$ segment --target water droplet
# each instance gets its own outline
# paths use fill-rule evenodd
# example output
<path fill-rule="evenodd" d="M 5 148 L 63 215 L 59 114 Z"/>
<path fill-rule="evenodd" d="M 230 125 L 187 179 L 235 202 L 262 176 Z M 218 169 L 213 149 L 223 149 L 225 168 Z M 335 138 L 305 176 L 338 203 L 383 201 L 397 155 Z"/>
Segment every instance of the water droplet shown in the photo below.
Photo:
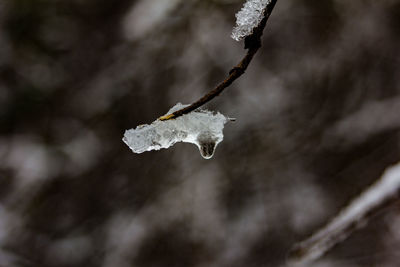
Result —
<path fill-rule="evenodd" d="M 204 159 L 209 159 L 213 157 L 216 145 L 215 142 L 210 142 L 208 143 L 200 143 L 199 146 L 200 153 Z"/>
<path fill-rule="evenodd" d="M 214 154 L 216 146 L 219 142 L 221 140 L 219 140 L 213 136 L 210 132 L 202 132 L 197 138 L 197 145 L 199 149 L 200 153 L 203 158 L 208 159 L 212 158 Z"/>

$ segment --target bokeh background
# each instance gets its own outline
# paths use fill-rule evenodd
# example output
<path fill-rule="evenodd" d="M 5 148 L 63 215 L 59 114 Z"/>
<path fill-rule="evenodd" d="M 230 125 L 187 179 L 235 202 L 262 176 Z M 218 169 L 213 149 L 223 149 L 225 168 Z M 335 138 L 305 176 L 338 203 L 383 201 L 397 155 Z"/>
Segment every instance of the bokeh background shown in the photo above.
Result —
<path fill-rule="evenodd" d="M 207 107 L 238 119 L 224 128 L 225 137 L 211 160 L 204 160 L 194 145 L 180 143 L 167 150 L 134 154 L 121 140 L 125 130 L 152 121 L 178 102 L 189 103 L 197 99 L 223 79 L 244 54 L 243 44 L 230 39 L 230 33 L 242 0 L 119 0 L 0 0 L 0 267 L 33 266 L 82 266 L 125 267 L 194 266 L 237 267 L 284 266 L 289 249 L 326 223 L 342 208 L 380 176 L 386 168 L 400 160 L 400 0 L 325 0 L 279 0 L 264 32 L 263 45 L 245 74 Z M 368 224 L 311 266 L 397 266 L 400 261 L 400 202 L 374 215 Z"/>

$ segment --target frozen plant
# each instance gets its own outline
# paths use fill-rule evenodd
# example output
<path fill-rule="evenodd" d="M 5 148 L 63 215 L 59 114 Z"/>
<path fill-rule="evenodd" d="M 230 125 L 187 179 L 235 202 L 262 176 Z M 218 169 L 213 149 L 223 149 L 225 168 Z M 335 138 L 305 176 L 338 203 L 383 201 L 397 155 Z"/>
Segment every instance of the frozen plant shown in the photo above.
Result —
<path fill-rule="evenodd" d="M 264 16 L 264 11 L 271 2 L 271 0 L 248 0 L 244 5 L 240 11 L 236 15 L 236 27 L 234 27 L 231 36 L 234 40 L 239 41 L 243 39 L 243 38 L 252 34 L 254 29 L 259 25 L 262 20 Z"/>
<path fill-rule="evenodd" d="M 216 147 L 223 139 L 223 130 L 225 123 L 230 119 L 219 113 L 214 113 L 207 110 L 198 109 L 175 119 L 161 121 L 158 119 L 149 125 L 139 125 L 134 129 L 126 130 L 122 140 L 128 145 L 133 152 L 138 153 L 154 150 L 159 150 L 162 148 L 168 148 L 178 142 L 194 143 L 199 149 L 202 156 L 207 159 L 212 157 Z M 178 103 L 166 113 L 170 114 L 189 105 Z"/>
<path fill-rule="evenodd" d="M 207 159 L 212 157 L 216 147 L 223 139 L 223 128 L 225 123 L 230 119 L 221 114 L 200 109 L 200 107 L 213 99 L 220 94 L 245 72 L 248 66 L 256 53 L 261 46 L 261 39 L 262 32 L 277 0 L 248 0 L 244 5 L 241 11 L 236 14 L 237 22 L 237 26 L 233 29 L 232 38 L 238 41 L 245 37 L 250 37 L 245 43 L 245 47 L 248 51 L 241 61 L 229 71 L 229 76 L 221 82 L 213 89 L 198 100 L 189 105 L 183 105 L 179 103 L 169 110 L 167 114 L 161 117 L 149 125 L 141 125 L 133 129 L 125 131 L 123 141 L 130 147 L 133 152 L 138 153 L 170 147 L 177 142 L 187 142 L 197 145 L 202 156 Z"/>

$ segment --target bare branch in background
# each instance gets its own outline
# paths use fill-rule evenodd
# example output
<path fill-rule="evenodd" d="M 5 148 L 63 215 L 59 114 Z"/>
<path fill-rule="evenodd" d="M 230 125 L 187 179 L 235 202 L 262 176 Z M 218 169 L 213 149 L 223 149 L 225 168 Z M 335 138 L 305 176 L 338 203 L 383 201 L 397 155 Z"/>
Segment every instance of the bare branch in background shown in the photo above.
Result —
<path fill-rule="evenodd" d="M 366 222 L 377 212 L 390 205 L 397 200 L 400 192 L 400 162 L 398 164 L 387 169 L 381 178 L 355 199 L 344 209 L 328 224 L 323 228 L 317 232 L 308 239 L 296 245 L 292 251 L 290 261 L 294 265 L 302 265 L 307 264 L 321 257 L 335 245 L 343 241 L 354 231 L 366 225 Z"/>
<path fill-rule="evenodd" d="M 226 79 L 205 95 L 201 98 L 195 102 L 190 105 L 171 114 L 163 116 L 158 119 L 163 120 L 174 119 L 178 117 L 188 113 L 202 106 L 207 103 L 220 94 L 221 94 L 224 89 L 228 87 L 238 78 L 244 73 L 258 50 L 261 46 L 261 38 L 268 19 L 277 1 L 278 0 L 271 0 L 266 2 L 266 7 L 263 13 L 263 17 L 261 21 L 251 34 L 245 37 L 245 49 L 248 49 L 247 53 L 241 61 L 234 67 L 230 70 L 229 75 Z"/>

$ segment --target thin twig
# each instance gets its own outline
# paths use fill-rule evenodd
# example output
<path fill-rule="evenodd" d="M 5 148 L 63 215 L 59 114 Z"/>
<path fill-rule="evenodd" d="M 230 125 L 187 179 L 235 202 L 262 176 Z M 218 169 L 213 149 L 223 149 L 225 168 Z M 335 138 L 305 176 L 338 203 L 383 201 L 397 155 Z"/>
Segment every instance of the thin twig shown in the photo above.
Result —
<path fill-rule="evenodd" d="M 241 61 L 234 67 L 230 70 L 229 75 L 226 79 L 205 95 L 201 98 L 195 102 L 188 106 L 184 108 L 167 115 L 160 117 L 159 120 L 165 120 L 174 119 L 185 114 L 189 113 L 207 103 L 220 94 L 223 90 L 229 86 L 238 78 L 245 72 L 248 66 L 256 53 L 261 46 L 261 38 L 268 19 L 277 1 L 278 0 L 271 0 L 264 11 L 264 15 L 262 20 L 258 26 L 254 29 L 253 33 L 245 38 L 245 49 L 248 49 L 247 53 Z"/>
<path fill-rule="evenodd" d="M 368 220 L 374 216 L 378 212 L 384 208 L 392 205 L 399 200 L 400 186 L 400 163 L 387 169 L 382 177 L 355 199 L 344 209 L 329 223 L 324 227 L 306 240 L 296 245 L 291 252 L 290 261 L 291 265 L 306 266 L 311 262 L 321 257 L 335 245 L 345 240 L 351 233 L 367 224 Z"/>

